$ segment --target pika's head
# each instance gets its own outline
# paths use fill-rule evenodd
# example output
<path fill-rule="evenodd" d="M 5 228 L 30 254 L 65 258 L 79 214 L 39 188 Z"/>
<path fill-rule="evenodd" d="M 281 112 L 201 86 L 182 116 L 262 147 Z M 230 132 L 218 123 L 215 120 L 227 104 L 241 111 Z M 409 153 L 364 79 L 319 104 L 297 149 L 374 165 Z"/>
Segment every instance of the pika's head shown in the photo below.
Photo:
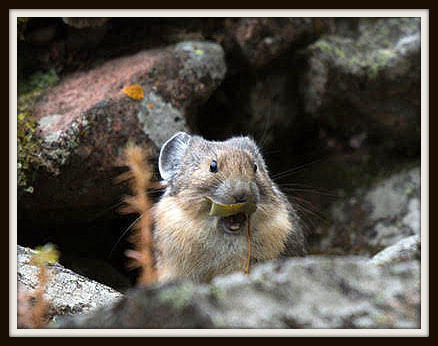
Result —
<path fill-rule="evenodd" d="M 201 137 L 180 132 L 169 139 L 162 147 L 159 158 L 159 170 L 162 177 L 167 183 L 166 196 L 177 196 L 181 207 L 192 212 L 198 216 L 208 218 L 212 200 L 222 205 L 232 205 L 246 202 L 255 207 L 250 212 L 261 214 L 276 205 L 287 203 L 270 179 L 262 156 L 255 142 L 248 137 L 234 137 L 222 142 L 205 140 Z M 228 234 L 236 235 L 241 234 L 246 224 L 246 217 L 242 212 L 233 215 L 213 218 L 216 222 L 217 228 Z"/>

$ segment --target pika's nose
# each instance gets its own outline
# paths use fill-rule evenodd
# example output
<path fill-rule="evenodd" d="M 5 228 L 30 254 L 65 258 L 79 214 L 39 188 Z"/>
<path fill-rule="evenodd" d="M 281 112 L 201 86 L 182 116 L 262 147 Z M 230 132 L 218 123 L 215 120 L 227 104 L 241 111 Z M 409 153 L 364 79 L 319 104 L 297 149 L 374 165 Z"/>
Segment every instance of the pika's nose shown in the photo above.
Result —
<path fill-rule="evenodd" d="M 246 191 L 240 191 L 234 194 L 234 196 L 235 202 L 238 203 L 246 202 L 247 200 L 247 195 Z"/>
<path fill-rule="evenodd" d="M 239 203 L 246 202 L 250 199 L 252 199 L 251 197 L 252 195 L 250 187 L 248 183 L 238 182 L 233 187 L 232 195 L 235 201 L 235 203 Z"/>
<path fill-rule="evenodd" d="M 239 177 L 235 178 L 231 177 L 227 179 L 221 184 L 217 188 L 212 196 L 213 199 L 218 201 L 223 204 L 234 204 L 246 202 L 254 204 L 257 204 L 258 200 L 258 194 L 257 187 L 255 183 L 247 180 L 242 179 Z"/>

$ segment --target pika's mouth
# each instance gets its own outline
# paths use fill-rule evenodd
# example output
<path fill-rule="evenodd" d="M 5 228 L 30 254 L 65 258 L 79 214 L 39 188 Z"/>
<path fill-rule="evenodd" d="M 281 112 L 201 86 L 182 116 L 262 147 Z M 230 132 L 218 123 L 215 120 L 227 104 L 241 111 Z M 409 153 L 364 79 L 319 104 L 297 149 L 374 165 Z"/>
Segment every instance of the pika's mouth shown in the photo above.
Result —
<path fill-rule="evenodd" d="M 241 202 L 234 204 L 224 204 L 218 201 L 213 200 L 209 197 L 205 197 L 211 204 L 209 214 L 211 216 L 217 216 L 226 217 L 235 215 L 240 213 L 243 214 L 252 214 L 257 209 L 257 205 L 253 202 L 245 201 L 246 202 Z"/>
<path fill-rule="evenodd" d="M 238 213 L 230 216 L 220 218 L 220 222 L 222 223 L 224 231 L 229 234 L 233 234 L 234 235 L 238 234 L 243 230 L 246 223 L 246 215 L 242 213 Z"/>
<path fill-rule="evenodd" d="M 219 221 L 222 225 L 225 232 L 232 235 L 239 234 L 243 230 L 247 220 L 247 216 L 253 213 L 257 208 L 256 204 L 251 202 L 244 202 L 233 204 L 224 204 L 207 197 L 207 198 L 211 203 L 209 214 L 211 216 L 218 216 L 220 217 Z"/>

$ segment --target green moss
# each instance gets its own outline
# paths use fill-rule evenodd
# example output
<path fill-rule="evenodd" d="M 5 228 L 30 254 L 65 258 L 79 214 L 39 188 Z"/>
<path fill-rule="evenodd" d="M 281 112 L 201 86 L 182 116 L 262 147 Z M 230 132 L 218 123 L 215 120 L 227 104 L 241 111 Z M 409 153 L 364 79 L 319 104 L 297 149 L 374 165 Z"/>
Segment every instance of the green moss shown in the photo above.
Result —
<path fill-rule="evenodd" d="M 316 47 L 320 49 L 323 53 L 327 53 L 327 54 L 331 53 L 331 45 L 325 40 L 319 40 L 313 45 Z"/>
<path fill-rule="evenodd" d="M 222 300 L 225 299 L 226 295 L 226 294 L 223 288 L 216 286 L 211 285 L 209 289 L 209 294 L 210 292 L 211 296 L 218 300 Z"/>
<path fill-rule="evenodd" d="M 388 65 L 388 61 L 392 58 L 393 54 L 391 51 L 383 49 L 377 51 L 375 55 L 370 57 L 369 61 L 367 63 L 367 68 L 368 78 L 374 80 L 379 76 L 379 72 L 384 69 Z"/>
<path fill-rule="evenodd" d="M 363 34 L 358 40 L 354 40 L 334 35 L 327 36 L 317 41 L 313 46 L 319 48 L 323 55 L 327 56 L 330 62 L 343 66 L 347 66 L 349 70 L 360 74 L 365 73 L 365 77 L 371 80 L 375 80 L 379 77 L 382 70 L 386 70 L 389 64 L 389 60 L 392 59 L 395 53 L 394 48 L 396 43 L 402 35 L 406 36 L 418 32 L 419 23 L 416 19 L 397 18 L 393 19 L 377 20 L 361 19 L 361 23 Z"/>
<path fill-rule="evenodd" d="M 18 94 L 21 95 L 32 93 L 36 93 L 45 91 L 48 88 L 55 85 L 59 82 L 59 77 L 53 68 L 45 72 L 38 71 L 34 73 L 29 77 L 27 79 L 18 81 Z"/>
<path fill-rule="evenodd" d="M 338 38 L 333 36 L 329 38 L 320 40 L 315 43 L 315 46 L 319 48 L 323 53 L 328 55 L 334 58 L 346 59 L 346 55 L 345 51 L 341 48 L 343 46 L 343 42 L 341 42 Z"/>
<path fill-rule="evenodd" d="M 335 36 L 328 36 L 316 42 L 314 46 L 319 48 L 323 54 L 327 56 L 332 62 L 347 66 L 352 71 L 362 69 L 366 62 L 364 57 L 359 53 L 362 49 L 357 43 L 352 41 L 348 39 L 342 38 Z"/>
<path fill-rule="evenodd" d="M 18 186 L 23 188 L 26 192 L 33 192 L 32 186 L 30 185 L 33 179 L 34 173 L 34 162 L 39 166 L 40 160 L 38 155 L 41 141 L 35 134 L 36 130 L 36 122 L 35 120 L 28 111 L 19 111 L 17 119 L 17 150 Z"/>
<path fill-rule="evenodd" d="M 40 151 L 42 139 L 36 135 L 36 131 L 37 123 L 35 119 L 32 115 L 34 106 L 41 98 L 49 87 L 57 83 L 59 78 L 53 69 L 46 73 L 38 72 L 34 74 L 26 80 L 19 81 L 17 105 L 17 170 L 18 186 L 24 191 L 29 192 L 33 192 L 32 182 L 37 168 L 46 165 L 40 154 Z"/>
<path fill-rule="evenodd" d="M 192 299 L 194 294 L 193 290 L 193 286 L 189 284 L 183 284 L 185 285 L 170 287 L 165 289 L 159 294 L 158 299 L 163 303 L 170 303 L 174 308 L 178 309 L 182 309 L 189 304 Z"/>
<path fill-rule="evenodd" d="M 377 325 L 383 327 L 390 325 L 390 318 L 383 313 L 379 314 L 376 314 L 374 317 L 374 319 Z"/>

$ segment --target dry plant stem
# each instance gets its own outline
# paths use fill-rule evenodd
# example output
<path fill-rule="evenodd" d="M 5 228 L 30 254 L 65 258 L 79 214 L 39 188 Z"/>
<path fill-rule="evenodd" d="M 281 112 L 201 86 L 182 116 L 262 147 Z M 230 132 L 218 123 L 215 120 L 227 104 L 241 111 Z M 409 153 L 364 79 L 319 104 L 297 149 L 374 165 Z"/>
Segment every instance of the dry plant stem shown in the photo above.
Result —
<path fill-rule="evenodd" d="M 37 288 L 32 292 L 28 291 L 22 286 L 18 286 L 17 315 L 17 328 L 35 329 L 36 328 L 44 328 L 48 323 L 47 319 L 48 305 L 43 296 L 45 283 L 43 282 L 44 278 L 40 279 L 46 274 L 40 274 L 39 272 L 38 277 L 39 282 Z"/>
<path fill-rule="evenodd" d="M 152 219 L 150 214 L 151 202 L 147 195 L 147 188 L 157 187 L 155 183 L 154 185 L 149 181 L 152 177 L 152 170 L 150 166 L 147 162 L 147 157 L 145 152 L 141 147 L 135 146 L 126 149 L 126 162 L 130 169 L 129 174 L 133 196 L 129 196 L 125 198 L 126 206 L 123 211 L 130 213 L 137 213 L 141 215 L 140 221 L 136 223 L 134 234 L 130 238 L 134 246 L 135 250 L 131 250 L 126 253 L 133 261 L 133 267 L 140 267 L 141 271 L 138 280 L 139 284 L 149 284 L 155 282 L 157 277 L 154 266 L 152 242 Z"/>
<path fill-rule="evenodd" d="M 23 286 L 19 284 L 17 293 L 17 328 L 33 328 L 32 314 L 33 308 L 31 302 L 32 296 L 30 292 L 26 290 Z"/>
<path fill-rule="evenodd" d="M 46 265 L 41 265 L 38 275 L 38 286 L 34 294 L 35 300 L 35 304 L 32 311 L 32 328 L 41 328 L 47 325 L 46 314 L 48 309 L 48 305 L 43 296 L 48 279 L 49 279 Z"/>
<path fill-rule="evenodd" d="M 251 248 L 251 243 L 250 224 L 250 219 L 248 215 L 249 214 L 245 214 L 248 226 L 247 229 L 248 248 L 247 260 L 244 271 L 247 275 L 249 273 L 250 267 Z"/>

